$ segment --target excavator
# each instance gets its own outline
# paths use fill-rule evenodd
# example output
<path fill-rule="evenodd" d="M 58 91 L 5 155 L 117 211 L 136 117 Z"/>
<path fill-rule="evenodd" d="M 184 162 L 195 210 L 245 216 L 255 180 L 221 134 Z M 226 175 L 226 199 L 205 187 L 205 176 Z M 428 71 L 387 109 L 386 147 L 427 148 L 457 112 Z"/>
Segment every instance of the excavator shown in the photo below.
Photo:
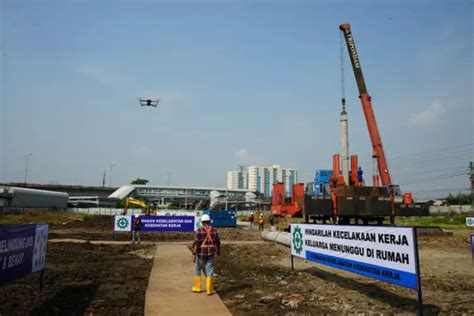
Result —
<path fill-rule="evenodd" d="M 156 210 L 152 208 L 149 204 L 144 201 L 132 198 L 131 199 L 130 197 L 125 199 L 124 211 L 123 211 L 122 215 L 126 215 L 128 211 L 129 205 L 130 204 L 136 205 L 141 207 L 144 209 L 145 213 L 145 215 L 154 215 L 156 214 Z"/>
<path fill-rule="evenodd" d="M 330 192 L 323 195 L 307 195 L 304 191 L 304 185 L 300 183 L 294 184 L 291 201 L 286 202 L 284 198 L 284 188 L 283 183 L 274 183 L 273 188 L 272 213 L 276 216 L 290 215 L 294 217 L 305 217 L 305 221 L 331 221 L 338 224 L 358 224 L 359 220 L 365 225 L 372 221 L 382 225 L 385 218 L 389 217 L 391 225 L 395 224 L 395 216 L 429 216 L 428 206 L 424 203 L 414 203 L 410 193 L 401 194 L 399 186 L 392 183 L 391 177 L 371 101 L 371 97 L 368 93 L 362 72 L 361 64 L 349 24 L 342 24 L 339 28 L 343 34 L 353 69 L 366 122 L 372 146 L 372 156 L 377 166 L 378 174 L 373 175 L 373 186 L 367 186 L 358 180 L 358 158 L 355 154 L 350 157 L 350 171 L 349 167 L 347 117 L 345 106 L 345 97 L 343 88 L 341 120 L 341 157 L 338 153 L 333 155 L 333 174 L 330 180 Z M 342 54 L 341 56 L 341 70 L 342 68 Z M 341 55 L 342 53 L 342 40 L 341 42 Z M 342 161 L 342 174 L 341 171 L 341 159 Z"/>

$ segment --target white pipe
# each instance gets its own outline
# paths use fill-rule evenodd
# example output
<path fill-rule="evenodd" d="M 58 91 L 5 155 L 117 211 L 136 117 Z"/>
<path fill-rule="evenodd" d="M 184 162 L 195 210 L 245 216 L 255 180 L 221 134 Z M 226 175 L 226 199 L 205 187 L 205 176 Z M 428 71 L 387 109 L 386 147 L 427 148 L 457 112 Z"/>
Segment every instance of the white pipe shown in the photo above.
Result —
<path fill-rule="evenodd" d="M 269 241 L 275 242 L 282 245 L 289 247 L 291 247 L 291 237 L 290 233 L 286 232 L 285 232 L 264 231 L 261 233 L 262 239 Z"/>
<path fill-rule="evenodd" d="M 349 159 L 348 146 L 349 148 L 348 139 L 348 126 L 347 115 L 342 113 L 341 114 L 341 118 L 340 123 L 341 127 L 340 132 L 341 130 L 341 159 L 342 173 L 346 185 L 349 185 Z"/>

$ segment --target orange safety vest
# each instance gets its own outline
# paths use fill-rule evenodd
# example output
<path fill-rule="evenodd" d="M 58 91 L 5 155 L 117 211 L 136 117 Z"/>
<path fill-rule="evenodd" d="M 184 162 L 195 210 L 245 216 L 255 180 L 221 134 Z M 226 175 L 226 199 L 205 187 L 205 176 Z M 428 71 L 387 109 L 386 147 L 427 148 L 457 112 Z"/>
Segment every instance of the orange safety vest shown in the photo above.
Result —
<path fill-rule="evenodd" d="M 264 224 L 264 219 L 265 218 L 261 217 L 259 219 L 259 224 Z"/>
<path fill-rule="evenodd" d="M 214 242 L 212 238 L 212 233 L 211 235 L 212 228 L 211 226 L 207 227 L 206 226 L 202 226 L 206 232 L 206 236 L 203 241 L 201 245 L 201 248 L 213 248 L 215 247 Z M 210 241 L 210 244 L 207 243 L 207 241 Z"/>

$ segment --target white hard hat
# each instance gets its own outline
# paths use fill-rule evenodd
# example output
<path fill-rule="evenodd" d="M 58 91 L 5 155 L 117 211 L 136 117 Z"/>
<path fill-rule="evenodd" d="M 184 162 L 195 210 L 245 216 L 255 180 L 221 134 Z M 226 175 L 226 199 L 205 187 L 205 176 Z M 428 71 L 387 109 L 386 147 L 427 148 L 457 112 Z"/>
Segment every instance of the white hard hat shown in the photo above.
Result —
<path fill-rule="evenodd" d="M 253 215 L 255 213 L 252 212 L 249 214 Z"/>
<path fill-rule="evenodd" d="M 210 219 L 209 215 L 205 214 L 203 216 L 202 214 L 201 220 L 202 222 L 209 221 L 210 221 Z"/>

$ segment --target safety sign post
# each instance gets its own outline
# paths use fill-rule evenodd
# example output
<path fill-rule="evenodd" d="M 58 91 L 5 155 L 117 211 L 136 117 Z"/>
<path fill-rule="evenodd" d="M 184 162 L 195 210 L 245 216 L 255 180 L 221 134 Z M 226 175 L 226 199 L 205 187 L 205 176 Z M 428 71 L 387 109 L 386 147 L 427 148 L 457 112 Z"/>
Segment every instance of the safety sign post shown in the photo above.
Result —
<path fill-rule="evenodd" d="M 39 281 L 39 291 L 42 292 L 45 264 L 46 266 L 46 255 L 48 239 L 48 230 L 49 226 L 44 224 L 9 224 L 5 225 L 0 225 L 0 284 L 11 282 L 36 272 L 40 272 Z"/>
<path fill-rule="evenodd" d="M 379 226 L 337 225 L 305 224 L 293 223 L 291 227 L 291 255 L 321 264 L 409 288 L 417 291 L 419 312 L 423 315 L 422 289 L 420 277 L 419 258 L 416 231 L 413 227 Z"/>
<path fill-rule="evenodd" d="M 423 316 L 424 312 L 422 294 L 422 290 L 419 263 L 419 254 L 417 238 L 416 228 L 413 228 L 414 238 L 415 255 L 416 261 L 416 265 L 417 285 L 417 292 L 418 304 L 419 316 Z"/>
<path fill-rule="evenodd" d="M 470 236 L 470 240 L 472 255 L 472 261 L 474 264 L 474 234 L 471 234 Z"/>

